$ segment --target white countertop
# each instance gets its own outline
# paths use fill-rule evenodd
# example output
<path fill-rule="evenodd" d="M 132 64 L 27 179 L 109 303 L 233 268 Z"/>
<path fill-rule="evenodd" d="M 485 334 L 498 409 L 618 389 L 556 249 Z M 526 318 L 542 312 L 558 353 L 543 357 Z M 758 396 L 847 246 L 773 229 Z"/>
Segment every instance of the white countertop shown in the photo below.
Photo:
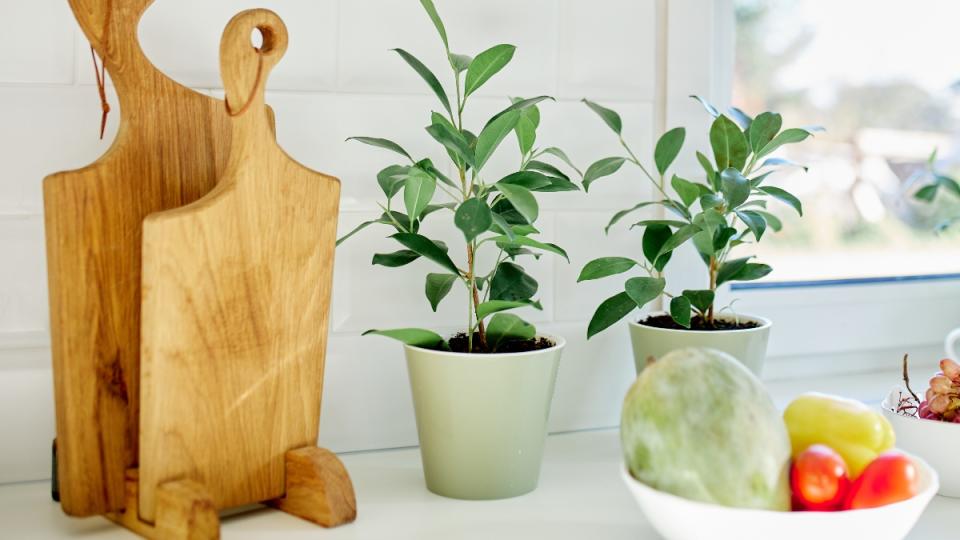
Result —
<path fill-rule="evenodd" d="M 460 501 L 433 495 L 425 489 L 417 448 L 342 455 L 353 480 L 358 499 L 358 521 L 329 531 L 273 509 L 261 508 L 223 519 L 222 536 L 226 539 L 320 538 L 326 540 L 366 540 L 535 539 L 655 540 L 660 538 L 646 521 L 619 477 L 620 455 L 618 435 L 615 429 L 553 435 L 548 438 L 539 489 L 525 496 L 499 501 Z M 76 519 L 65 516 L 49 496 L 49 482 L 0 485 L 0 538 L 39 540 L 57 538 L 111 539 L 136 538 L 133 534 L 99 517 Z M 936 497 L 908 538 L 915 540 L 947 540 L 960 538 L 957 517 L 960 513 L 960 500 Z"/>

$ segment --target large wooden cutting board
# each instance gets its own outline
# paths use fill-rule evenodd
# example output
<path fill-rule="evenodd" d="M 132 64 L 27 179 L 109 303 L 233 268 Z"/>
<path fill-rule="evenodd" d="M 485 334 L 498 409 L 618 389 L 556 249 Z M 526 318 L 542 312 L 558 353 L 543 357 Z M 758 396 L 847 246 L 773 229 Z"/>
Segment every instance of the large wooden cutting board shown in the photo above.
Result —
<path fill-rule="evenodd" d="M 224 102 L 187 89 L 163 75 L 144 57 L 137 40 L 137 23 L 152 0 L 68 0 L 82 29 L 101 57 L 118 93 L 120 125 L 114 144 L 98 161 L 81 169 L 53 174 L 44 180 L 44 196 L 52 351 L 55 387 L 59 486 L 63 511 L 81 517 L 123 508 L 125 470 L 136 465 L 138 434 L 141 222 L 150 213 L 191 203 L 211 190 L 226 163 L 230 130 Z"/>
<path fill-rule="evenodd" d="M 231 19 L 221 41 L 221 70 L 229 107 L 234 112 L 231 155 L 222 178 L 212 192 L 192 205 L 148 216 L 143 229 L 142 380 L 139 508 L 141 520 L 155 520 L 157 486 L 166 481 L 184 478 L 202 483 L 219 509 L 283 496 L 285 451 L 316 444 L 318 428 L 339 195 L 339 180 L 305 168 L 283 152 L 274 141 L 264 109 L 264 86 L 269 73 L 287 48 L 287 33 L 282 21 L 268 10 L 248 10 Z M 250 37 L 255 27 L 264 36 L 260 50 L 253 48 Z"/>

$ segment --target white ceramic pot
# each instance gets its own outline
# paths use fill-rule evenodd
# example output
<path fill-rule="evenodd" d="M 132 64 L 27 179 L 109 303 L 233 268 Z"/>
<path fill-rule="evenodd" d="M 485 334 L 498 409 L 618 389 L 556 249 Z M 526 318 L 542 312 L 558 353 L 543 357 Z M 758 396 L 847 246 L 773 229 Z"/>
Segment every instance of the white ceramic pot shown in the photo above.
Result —
<path fill-rule="evenodd" d="M 960 424 L 904 416 L 896 413 L 895 409 L 901 390 L 895 387 L 881 404 L 882 412 L 892 425 L 895 431 L 897 447 L 926 460 L 937 472 L 940 478 L 939 495 L 951 497 L 960 497 L 960 443 Z"/>
<path fill-rule="evenodd" d="M 630 331 L 637 374 L 653 359 L 659 358 L 673 350 L 690 347 L 711 348 L 728 353 L 741 362 L 756 375 L 760 377 L 765 359 L 772 321 L 764 318 L 750 315 L 740 315 L 738 320 L 758 322 L 759 326 L 755 328 L 735 330 L 707 331 L 667 329 L 643 325 L 635 321 L 630 321 Z"/>
<path fill-rule="evenodd" d="M 405 346 L 419 436 L 422 461 L 427 488 L 437 494 L 458 499 L 499 499 L 525 494 L 537 487 L 549 414 L 561 352 L 565 344 L 564 339 L 546 336 L 557 344 L 552 348 L 529 352 L 498 354 L 469 354 L 445 352 Z"/>
<path fill-rule="evenodd" d="M 621 475 L 644 514 L 656 530 L 667 540 L 735 539 L 740 540 L 818 540 L 841 539 L 902 540 L 909 533 L 936 492 L 938 483 L 936 472 L 922 460 L 912 456 L 919 471 L 919 490 L 915 496 L 907 500 L 875 508 L 832 512 L 784 512 L 726 507 L 686 499 L 654 489 L 634 479 L 624 466 Z"/>

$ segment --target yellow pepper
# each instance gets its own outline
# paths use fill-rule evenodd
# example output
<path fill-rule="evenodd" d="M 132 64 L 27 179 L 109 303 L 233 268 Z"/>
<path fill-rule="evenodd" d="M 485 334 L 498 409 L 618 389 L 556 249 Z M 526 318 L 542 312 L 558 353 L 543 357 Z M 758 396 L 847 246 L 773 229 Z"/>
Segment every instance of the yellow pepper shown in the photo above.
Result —
<path fill-rule="evenodd" d="M 790 435 L 793 457 L 814 444 L 823 444 L 831 448 L 843 457 L 848 467 L 851 478 L 856 478 L 877 455 L 893 447 L 895 443 L 895 435 L 891 424 L 878 412 L 858 401 L 816 393 L 806 393 L 794 399 L 784 411 L 784 420 Z"/>

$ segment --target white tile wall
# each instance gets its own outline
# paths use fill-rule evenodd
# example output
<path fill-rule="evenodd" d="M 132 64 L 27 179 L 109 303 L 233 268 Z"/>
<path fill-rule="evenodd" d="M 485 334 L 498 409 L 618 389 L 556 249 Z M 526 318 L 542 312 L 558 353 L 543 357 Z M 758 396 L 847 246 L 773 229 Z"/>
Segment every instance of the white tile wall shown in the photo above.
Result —
<path fill-rule="evenodd" d="M 222 27 L 233 13 L 255 5 L 274 9 L 286 20 L 291 46 L 270 80 L 268 98 L 276 113 L 279 142 L 296 160 L 343 179 L 342 232 L 377 214 L 375 172 L 396 160 L 390 153 L 345 140 L 350 135 L 386 136 L 402 143 L 411 153 L 443 163 L 443 155 L 423 129 L 437 100 L 410 69 L 388 48 L 402 47 L 422 58 L 447 82 L 438 36 L 416 2 L 389 0 L 271 0 L 215 1 L 157 0 L 139 27 L 144 49 L 152 61 L 178 81 L 219 94 L 217 50 Z M 48 173 L 90 163 L 108 147 L 119 117 L 113 114 L 106 142 L 96 140 L 100 113 L 87 46 L 62 0 L 31 2 L 2 2 L 0 17 L 16 21 L 0 39 L 13 41 L 0 68 L 0 145 L 4 166 L 0 179 L 0 421 L 5 443 L 0 446 L 0 482 L 44 477 L 48 470 L 48 448 L 53 431 L 42 227 L 41 179 Z M 467 122 L 477 124 L 508 104 L 507 96 L 557 95 L 559 102 L 544 103 L 540 144 L 562 146 L 584 169 L 592 160 L 621 153 L 613 134 L 577 100 L 589 96 L 618 109 L 624 117 L 626 138 L 645 157 L 654 139 L 656 60 L 654 17 L 657 0 L 436 0 L 456 52 L 474 54 L 495 43 L 513 43 L 519 47 L 513 64 L 476 94 Z M 365 328 L 418 325 L 453 331 L 465 310 L 462 291 L 454 290 L 434 315 L 422 294 L 426 261 L 394 270 L 369 265 L 374 250 L 396 250 L 381 229 L 369 228 L 338 250 L 321 430 L 322 444 L 339 451 L 415 445 L 416 434 L 405 366 L 399 345 L 383 338 L 358 336 Z M 571 263 L 549 256 L 528 265 L 539 281 L 544 311 L 528 313 L 542 331 L 565 336 L 569 344 L 562 361 L 550 429 L 567 430 L 616 425 L 622 396 L 633 375 L 625 327 L 585 342 L 585 325 L 599 301 L 613 292 L 614 283 L 574 284 L 583 262 L 594 256 L 639 250 L 639 238 L 620 229 L 605 238 L 601 230 L 612 212 L 648 195 L 648 187 L 628 168 L 596 184 L 592 193 L 551 194 L 543 199 L 542 233 L 570 251 Z M 510 138 L 489 166 L 491 178 L 516 164 L 516 143 Z M 427 230 L 454 243 L 459 233 L 436 222 Z"/>

